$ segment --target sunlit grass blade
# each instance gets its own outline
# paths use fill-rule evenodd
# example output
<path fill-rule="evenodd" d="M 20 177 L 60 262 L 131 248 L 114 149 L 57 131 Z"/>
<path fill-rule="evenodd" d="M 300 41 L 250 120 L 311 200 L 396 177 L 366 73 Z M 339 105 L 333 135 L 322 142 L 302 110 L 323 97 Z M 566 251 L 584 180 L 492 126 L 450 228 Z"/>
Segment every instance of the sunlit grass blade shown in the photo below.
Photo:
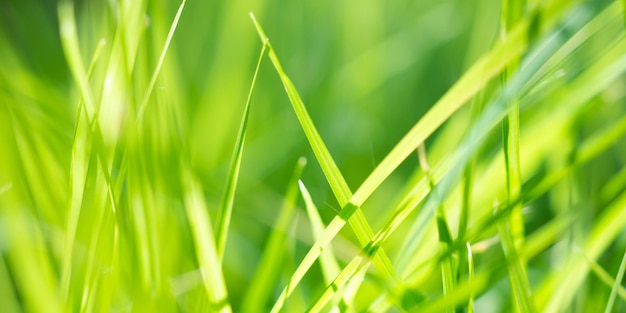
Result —
<path fill-rule="evenodd" d="M 358 208 L 407 156 L 450 116 L 472 96 L 481 89 L 488 80 L 502 70 L 511 60 L 520 55 L 525 48 L 524 34 L 528 26 L 522 23 L 517 27 L 508 40 L 495 48 L 475 64 L 459 81 L 400 142 L 372 173 L 356 192 L 351 201 L 343 211 L 352 214 L 354 207 Z M 315 251 L 326 244 L 322 242 L 317 242 L 301 264 L 301 269 L 308 269 L 319 253 Z M 336 219 L 331 222 L 328 228 L 328 237 L 323 237 L 328 243 L 346 223 L 340 219 Z M 280 75 L 289 96 L 297 102 L 301 103 L 290 80 L 284 75 Z M 291 286 L 299 281 L 304 274 L 297 270 L 293 280 L 285 290 L 285 294 L 289 294 Z M 313 147 L 324 145 L 319 136 L 309 138 Z M 276 67 L 279 74 L 283 72 L 275 54 L 270 49 L 270 58 L 275 59 Z M 254 21 L 263 43 L 268 43 L 267 38 L 256 21 Z M 301 109 L 295 108 L 299 118 L 308 116 L 302 105 Z M 328 179 L 332 186 L 336 177 L 331 175 Z M 311 133 L 316 134 L 315 130 L 305 128 L 305 133 Z M 336 195 L 341 205 L 343 196 Z M 324 159 L 318 156 L 321 164 L 325 163 Z M 282 302 L 282 295 L 278 302 Z"/>
<path fill-rule="evenodd" d="M 626 31 L 626 1 L 524 0 L 425 2 L 389 6 L 381 2 L 331 4 L 307 1 L 282 5 L 278 11 L 272 2 L 190 2 L 183 0 L 159 4 L 150 1 L 64 0 L 50 6 L 43 0 L 21 0 L 0 4 L 0 163 L 0 312 L 175 312 L 421 312 L 536 311 L 554 313 L 569 311 L 618 311 L 624 306 L 626 261 L 623 238 L 626 227 Z M 305 174 L 303 152 L 312 152 L 317 163 Z M 250 9 L 268 18 L 245 27 Z"/>
<path fill-rule="evenodd" d="M 468 281 L 470 281 L 471 282 L 474 278 L 474 265 L 472 251 L 471 246 L 469 242 L 467 242 L 466 247 L 467 254 L 468 276 Z M 475 295 L 471 294 L 470 295 L 467 307 L 467 312 L 469 313 L 473 313 L 474 311 L 474 296 Z"/>
<path fill-rule="evenodd" d="M 186 2 L 186 0 L 182 0 L 177 12 L 172 23 L 169 31 L 162 51 L 157 62 L 157 64 L 152 76 L 149 84 L 141 101 L 138 110 L 137 119 L 141 125 L 147 104 L 149 100 L 157 80 L 167 52 L 173 36 L 178 24 L 181 15 Z"/>
<path fill-rule="evenodd" d="M 526 272 L 525 261 L 518 255 L 517 246 L 523 245 L 524 233 L 524 225 L 521 204 L 511 208 L 510 219 L 499 223 L 498 228 L 501 241 L 509 269 L 509 278 L 513 293 L 515 307 L 517 312 L 536 312 L 536 310 Z M 508 199 L 518 199 L 522 191 L 520 156 L 520 106 L 517 98 L 513 98 L 511 108 L 508 117 L 502 122 L 503 136 L 503 146 L 506 172 L 507 192 Z M 512 27 L 522 19 L 527 1 L 520 1 L 502 0 L 501 27 L 501 37 L 505 39 Z M 503 84 L 507 83 L 508 77 L 516 71 L 519 64 L 519 59 L 513 61 L 509 67 L 502 72 L 501 79 Z"/>
<path fill-rule="evenodd" d="M 306 187 L 302 181 L 298 181 L 299 188 L 305 203 L 305 207 L 310 221 L 314 237 L 316 241 L 320 239 L 325 228 L 320 215 Z M 340 271 L 338 263 L 335 257 L 331 245 L 328 248 L 324 250 L 320 256 L 320 263 L 325 281 L 328 285 Z"/>
<path fill-rule="evenodd" d="M 599 92 L 618 76 L 620 72 L 620 66 L 608 65 L 616 59 L 619 54 L 615 51 L 611 51 L 588 71 L 572 83 L 572 88 L 568 87 L 564 92 L 559 91 L 555 97 L 558 103 L 568 104 L 567 106 L 563 105 L 558 107 L 559 113 L 555 113 L 550 120 L 559 120 L 554 117 L 561 117 L 570 116 L 575 108 L 579 110 L 591 97 Z M 616 6 L 612 5 L 588 23 L 554 54 L 549 63 L 553 64 L 559 60 L 564 58 L 584 42 L 590 36 L 597 33 L 611 21 L 611 17 L 616 13 Z M 581 86 L 592 81 L 593 88 L 584 88 Z M 422 217 L 421 221 L 427 221 L 428 219 Z M 402 255 L 398 260 L 403 260 Z M 572 94 L 574 90 L 576 95 Z M 475 120 L 473 124 L 477 124 Z M 406 249 L 401 250 L 406 252 Z"/>
<path fill-rule="evenodd" d="M 203 282 L 209 300 L 210 310 L 216 312 L 232 312 L 231 305 L 229 301 L 221 265 L 217 251 L 210 219 L 200 183 L 193 175 L 189 168 L 182 164 L 183 177 L 181 177 L 185 192 L 184 199 L 189 223 L 191 227 L 198 263 L 200 265 Z"/>
<path fill-rule="evenodd" d="M 365 266 L 350 278 L 345 287 L 342 293 L 342 297 L 338 306 L 339 312 L 349 312 L 354 310 L 354 301 L 356 297 L 358 291 L 364 280 L 368 270 L 370 266 Z"/>
<path fill-rule="evenodd" d="M 624 301 L 626 301 L 626 288 L 620 285 L 616 284 L 616 280 L 603 268 L 596 262 L 583 255 L 588 263 L 590 269 L 596 276 L 599 279 L 608 287 L 612 289 L 617 285 L 617 295 Z"/>
<path fill-rule="evenodd" d="M 436 187 L 440 191 L 431 192 L 418 218 L 415 222 L 403 246 L 400 258 L 404 255 L 415 254 L 415 250 L 426 224 L 431 218 L 438 204 L 437 198 L 432 196 L 433 192 L 439 197 L 445 197 L 453 187 L 465 166 L 487 133 L 508 114 L 510 108 L 510 100 L 514 98 L 533 76 L 536 71 L 540 68 L 567 38 L 566 35 L 572 34 L 561 29 L 551 36 L 544 39 L 541 44 L 530 54 L 521 70 L 512 78 L 497 98 L 488 105 L 476 122 L 472 129 L 468 132 L 467 136 L 451 156 L 453 166 L 442 180 Z M 571 28 L 575 25 L 566 25 Z M 584 22 L 579 20 L 578 23 Z"/>
<path fill-rule="evenodd" d="M 626 268 L 626 253 L 625 253 L 620 264 L 618 272 L 616 276 L 614 285 L 613 285 L 605 311 L 605 313 L 609 313 L 612 312 L 616 297 L 619 290 L 622 289 L 622 282 Z"/>
<path fill-rule="evenodd" d="M 223 260 L 224 252 L 226 245 L 229 226 L 233 208 L 234 199 L 241 163 L 251 103 L 255 85 L 259 70 L 267 47 L 263 44 L 257 63 L 246 102 L 232 158 L 226 185 L 226 189 L 223 196 L 218 212 L 216 224 L 216 238 L 217 250 L 220 260 Z"/>
<path fill-rule="evenodd" d="M 78 86 L 83 100 L 85 104 L 85 108 L 88 117 L 92 118 L 95 114 L 96 106 L 93 95 L 90 88 L 86 70 L 82 62 L 81 53 L 79 48 L 78 37 L 76 29 L 76 24 L 74 16 L 74 8 L 73 3 L 68 0 L 59 2 L 58 12 L 59 16 L 61 42 L 63 46 L 72 75 Z"/>
<path fill-rule="evenodd" d="M 451 294 L 437 298 L 432 301 L 417 308 L 414 312 L 440 312 L 446 309 L 463 303 L 469 301 L 468 313 L 473 306 L 473 299 L 475 295 L 481 294 L 494 283 L 507 274 L 507 268 L 505 264 L 496 259 L 492 259 L 489 265 L 474 275 L 474 269 L 470 269 L 471 279 L 459 283 L 456 288 Z M 562 232 L 571 226 L 572 218 L 567 217 L 563 218 L 558 218 L 550 222 L 541 229 L 527 238 L 525 245 L 520 253 L 527 258 L 532 258 L 543 251 L 554 243 Z M 487 228 L 483 225 L 477 225 L 471 229 L 469 233 L 474 233 Z M 512 205 L 504 205 L 496 212 L 510 212 Z M 489 222 L 493 224 L 507 219 L 507 216 L 500 216 L 498 220 Z M 467 263 L 474 264 L 473 259 Z M 477 244 L 474 249 L 478 250 Z"/>
<path fill-rule="evenodd" d="M 525 263 L 517 250 L 510 227 L 506 221 L 503 221 L 498 224 L 499 234 L 509 270 L 509 277 L 513 292 L 514 300 L 518 312 L 537 312 L 534 302 L 530 286 L 525 269 L 523 264 Z M 512 211 L 516 209 L 513 207 Z"/>
<path fill-rule="evenodd" d="M 341 290 L 344 286 L 351 278 L 355 277 L 359 271 L 362 272 L 366 270 L 367 266 L 370 262 L 365 255 L 362 254 L 354 258 L 350 263 L 348 263 L 345 267 L 325 290 L 324 292 L 318 299 L 306 312 L 320 312 L 339 290 Z"/>
<path fill-rule="evenodd" d="M 89 163 L 88 159 L 92 148 L 90 144 L 92 137 L 99 138 L 99 126 L 92 124 L 96 109 L 88 83 L 94 67 L 99 56 L 102 51 L 105 42 L 100 40 L 86 73 L 82 64 L 82 60 L 78 46 L 78 40 L 73 12 L 74 8 L 71 4 L 62 2 L 59 7 L 59 18 L 61 22 L 61 36 L 67 58 L 71 66 L 74 78 L 81 88 L 81 99 L 79 103 L 72 152 L 71 183 L 71 193 L 66 228 L 65 247 L 61 281 L 61 292 L 63 300 L 69 305 L 69 294 L 72 265 L 72 256 L 76 231 L 83 200 L 83 196 Z M 109 191 L 111 190 L 110 181 L 106 174 Z M 96 136 L 92 136 L 92 131 L 96 131 Z"/>
<path fill-rule="evenodd" d="M 420 120 L 397 144 L 361 185 L 354 195 L 351 201 L 360 206 L 396 168 L 421 144 L 453 114 L 460 108 L 473 96 L 480 91 L 491 78 L 496 75 L 515 58 L 520 56 L 526 48 L 524 37 L 527 26 L 523 23 L 514 29 L 506 40 L 496 46 L 473 65 L 455 84 Z"/>
<path fill-rule="evenodd" d="M 508 198 L 511 199 L 517 198 L 521 192 L 522 181 L 520 158 L 520 107 L 518 99 L 515 97 L 512 101 L 512 107 L 508 116 L 502 123 L 503 133 L 503 145 L 506 173 Z M 523 18 L 525 13 L 526 1 L 522 1 L 502 0 L 501 27 L 501 37 L 505 39 L 514 24 L 519 23 Z M 520 206 L 513 208 L 510 217 L 509 226 L 512 233 L 513 241 L 517 246 L 523 244 L 524 230 L 524 222 Z M 501 75 L 502 84 L 506 84 L 509 76 L 514 73 L 519 65 L 519 58 L 510 63 L 508 68 L 505 69 Z M 524 261 L 521 265 L 525 268 Z"/>
<path fill-rule="evenodd" d="M 299 181 L 299 185 L 302 196 L 305 202 L 306 211 L 310 221 L 314 236 L 315 241 L 321 238 L 322 235 L 325 228 L 318 210 L 312 199 L 310 194 L 302 181 Z M 324 279 L 326 284 L 329 285 L 333 283 L 333 279 L 341 272 L 337 259 L 335 258 L 332 246 L 330 246 L 322 252 L 319 259 Z M 344 296 L 340 300 L 340 304 L 341 310 L 336 306 L 332 309 L 335 310 L 345 311 L 351 306 L 350 299 Z M 352 288 L 358 288 L 358 285 L 353 285 Z M 343 295 L 343 290 L 338 292 Z M 356 282 L 359 279 L 355 279 Z"/>
<path fill-rule="evenodd" d="M 436 222 L 439 239 L 440 250 L 445 251 L 453 247 L 454 245 L 443 205 L 443 201 L 436 193 L 435 197 L 438 202 L 437 209 Z M 456 274 L 453 263 L 452 256 L 442 257 L 440 266 L 442 275 L 442 282 L 444 295 L 450 294 L 454 289 L 456 282 Z M 435 181 L 431 172 L 430 166 L 427 159 L 425 145 L 421 144 L 418 148 L 418 158 L 420 166 L 424 172 L 429 182 L 430 190 L 435 190 Z M 454 313 L 455 308 L 451 308 L 446 311 Z"/>
<path fill-rule="evenodd" d="M 327 228 L 327 232 L 319 239 L 327 242 L 318 245 L 321 249 L 314 246 L 305 257 L 298 267 L 291 280 L 275 304 L 275 310 L 280 310 L 286 299 L 319 255 L 321 251 L 346 223 L 350 223 L 360 243 L 364 245 L 369 241 L 373 233 L 359 206 L 351 204 L 348 200 L 352 197 L 351 191 L 315 127 L 294 85 L 285 73 L 275 52 L 271 46 L 268 38 L 260 25 L 251 12 L 252 20 L 263 43 L 268 49 L 268 55 L 279 75 L 291 103 L 316 157 L 337 200 L 343 209 Z M 399 279 L 395 274 L 388 257 L 383 250 L 375 258 L 374 262 L 383 277 L 387 277 L 390 285 L 395 289 L 400 284 Z"/>
<path fill-rule="evenodd" d="M 269 286 L 274 286 L 282 264 L 283 256 L 283 252 L 286 248 L 286 243 L 289 226 L 293 220 L 298 194 L 298 181 L 307 162 L 305 158 L 301 157 L 298 161 L 288 184 L 279 215 L 270 235 L 256 271 L 250 283 L 242 304 L 242 312 L 250 312 L 260 308 L 265 309 L 272 290 Z"/>

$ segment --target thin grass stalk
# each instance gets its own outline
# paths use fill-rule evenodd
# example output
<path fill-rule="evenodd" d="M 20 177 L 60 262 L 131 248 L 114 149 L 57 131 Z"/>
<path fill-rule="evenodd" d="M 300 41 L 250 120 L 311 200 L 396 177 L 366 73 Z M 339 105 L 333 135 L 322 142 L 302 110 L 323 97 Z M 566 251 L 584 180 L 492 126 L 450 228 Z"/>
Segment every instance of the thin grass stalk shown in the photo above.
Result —
<path fill-rule="evenodd" d="M 454 246 L 450 232 L 443 204 L 443 200 L 439 198 L 439 203 L 437 207 L 436 222 L 439 240 L 440 251 L 446 251 Z M 440 261 L 440 266 L 442 278 L 443 291 L 444 295 L 450 294 L 454 290 L 456 283 L 456 274 L 454 270 L 453 260 L 452 255 L 448 257 L 442 257 Z M 431 190 L 435 190 L 435 182 L 428 163 L 424 143 L 418 147 L 417 153 L 420 166 L 424 172 L 428 180 Z M 446 310 L 449 313 L 454 313 L 455 309 L 453 307 Z M 434 196 L 439 197 L 436 193 Z"/>
<path fill-rule="evenodd" d="M 626 253 L 625 253 L 620 264 L 618 272 L 616 276 L 614 284 L 611 290 L 611 293 L 608 300 L 606 308 L 604 312 L 608 313 L 612 312 L 613 308 L 618 292 L 622 286 L 622 282 L 626 268 Z"/>
<path fill-rule="evenodd" d="M 248 120 L 254 88 L 262 61 L 266 51 L 266 46 L 263 44 L 257 63 L 247 98 L 234 150 L 227 180 L 226 188 L 218 211 L 216 228 L 216 239 L 218 256 L 222 262 L 226 245 L 229 226 L 233 208 L 236 186 L 238 180 L 246 134 Z"/>

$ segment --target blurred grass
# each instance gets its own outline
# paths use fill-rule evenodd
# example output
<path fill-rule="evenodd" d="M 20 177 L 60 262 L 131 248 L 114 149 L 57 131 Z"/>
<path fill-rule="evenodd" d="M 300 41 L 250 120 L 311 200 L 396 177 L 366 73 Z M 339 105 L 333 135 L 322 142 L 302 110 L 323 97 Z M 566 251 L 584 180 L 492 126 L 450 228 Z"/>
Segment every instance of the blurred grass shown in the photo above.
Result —
<path fill-rule="evenodd" d="M 11 0 L 0 2 L 0 312 L 269 311 L 296 271 L 302 280 L 285 299 L 285 311 L 425 311 L 524 312 L 535 306 L 540 312 L 623 312 L 622 257 L 626 248 L 626 148 L 626 57 L 624 1 L 580 0 L 525 1 L 525 8 L 500 7 L 501 1 L 336 2 L 324 1 L 74 1 Z M 271 41 L 271 47 L 260 41 L 248 15 L 252 10 Z M 257 78 L 255 70 L 261 48 L 283 67 L 278 76 L 271 62 L 261 62 Z M 428 168 L 413 154 L 424 143 Z M 504 136 L 498 124 L 509 121 Z M 355 231 L 340 228 L 348 222 Z"/>

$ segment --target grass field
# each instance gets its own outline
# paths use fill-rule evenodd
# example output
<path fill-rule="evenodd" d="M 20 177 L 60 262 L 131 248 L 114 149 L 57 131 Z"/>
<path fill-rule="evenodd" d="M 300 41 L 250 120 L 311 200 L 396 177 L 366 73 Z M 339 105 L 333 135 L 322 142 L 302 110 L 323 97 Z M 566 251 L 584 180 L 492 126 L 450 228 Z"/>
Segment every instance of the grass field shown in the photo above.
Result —
<path fill-rule="evenodd" d="M 626 290 L 622 282 L 626 266 L 626 1 L 570 0 L 274 1 L 143 1 L 8 0 L 0 2 L 0 312 L 626 312 Z"/>

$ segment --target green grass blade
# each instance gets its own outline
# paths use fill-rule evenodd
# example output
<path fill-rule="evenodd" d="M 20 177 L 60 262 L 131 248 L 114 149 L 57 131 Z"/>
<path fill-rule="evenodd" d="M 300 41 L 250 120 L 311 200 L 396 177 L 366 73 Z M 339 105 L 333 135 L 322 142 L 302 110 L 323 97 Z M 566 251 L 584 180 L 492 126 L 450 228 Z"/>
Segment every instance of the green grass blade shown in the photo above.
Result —
<path fill-rule="evenodd" d="M 498 97 L 488 105 L 468 134 L 466 138 L 451 156 L 451 163 L 455 165 L 450 169 L 442 181 L 436 186 L 441 194 L 431 192 L 418 218 L 414 223 L 401 251 L 405 255 L 415 253 L 416 246 L 426 224 L 431 218 L 438 204 L 437 198 L 431 196 L 435 193 L 438 197 L 445 197 L 454 185 L 458 176 L 462 173 L 465 166 L 489 130 L 503 119 L 510 110 L 510 102 L 532 77 L 536 71 L 540 68 L 557 49 L 561 45 L 569 31 L 560 30 L 552 37 L 548 37 L 535 50 L 521 70 L 513 77 Z"/>
<path fill-rule="evenodd" d="M 527 25 L 521 23 L 511 34 L 509 38 L 498 45 L 476 62 L 455 84 L 424 116 L 401 140 L 366 179 L 355 193 L 352 202 L 358 205 L 362 204 L 378 187 L 404 160 L 454 113 L 460 108 L 473 96 L 483 88 L 490 78 L 496 75 L 508 64 L 522 53 L 526 48 L 524 36 Z"/>
<path fill-rule="evenodd" d="M 59 18 L 61 22 L 61 37 L 65 52 L 75 80 L 81 89 L 81 100 L 79 104 L 72 151 L 71 180 L 71 193 L 66 227 L 65 248 L 61 276 L 61 296 L 69 306 L 69 293 L 72 268 L 72 254 L 74 250 L 74 241 L 83 199 L 83 195 L 87 176 L 88 158 L 91 152 L 90 142 L 94 129 L 99 130 L 99 126 L 91 124 L 97 111 L 88 83 L 96 63 L 105 43 L 103 39 L 99 41 L 87 71 L 83 68 L 81 55 L 78 49 L 78 41 L 72 4 L 61 2 L 59 8 Z M 107 186 L 111 192 L 109 180 L 107 175 Z"/>
<path fill-rule="evenodd" d="M 295 87 L 289 78 L 285 73 L 275 52 L 271 46 L 268 38 L 260 25 L 251 12 L 251 17 L 262 41 L 268 47 L 268 54 L 282 82 L 291 103 L 316 157 L 335 196 L 343 209 L 330 224 L 321 239 L 325 244 L 315 243 L 323 249 L 347 222 L 350 223 L 360 243 L 364 245 L 369 241 L 373 233 L 359 206 L 354 205 L 347 201 L 352 197 L 351 191 L 315 127 Z M 314 245 L 299 266 L 291 280 L 279 298 L 275 307 L 280 309 L 289 295 L 322 251 Z M 388 257 L 383 250 L 374 260 L 376 266 L 389 281 L 393 288 L 400 284 L 399 279 L 395 274 Z"/>
<path fill-rule="evenodd" d="M 438 203 L 436 221 L 437 229 L 439 237 L 439 245 L 442 252 L 453 247 L 454 245 L 447 221 L 442 199 L 435 195 L 437 199 Z M 454 290 L 456 282 L 456 274 L 454 270 L 453 261 L 451 256 L 446 257 L 442 257 L 440 265 L 442 277 L 443 292 L 445 295 L 449 294 Z M 428 163 L 424 143 L 418 147 L 418 157 L 420 166 L 424 172 L 429 182 L 430 190 L 435 190 L 435 182 Z M 455 309 L 450 307 L 446 312 L 454 313 Z"/>
<path fill-rule="evenodd" d="M 517 312 L 536 312 L 536 310 L 526 272 L 526 262 L 518 255 L 517 246 L 523 245 L 524 233 L 524 224 L 521 205 L 517 204 L 510 212 L 510 219 L 499 224 L 499 233 L 510 273 L 510 283 L 512 287 L 515 306 Z M 517 199 L 521 193 L 522 178 L 520 160 L 520 107 L 518 99 L 514 97 L 511 110 L 507 118 L 502 122 L 503 136 L 503 147 L 506 171 L 507 191 L 508 199 Z M 525 1 L 518 1 L 502 0 L 501 35 L 504 39 L 512 27 L 521 20 L 524 14 Z M 502 74 L 502 82 L 506 85 L 508 76 L 513 74 L 520 62 L 516 59 Z"/>
<path fill-rule="evenodd" d="M 521 192 L 521 184 L 520 145 L 519 141 L 520 135 L 520 116 L 518 99 L 512 99 L 513 106 L 507 118 L 502 122 L 505 164 L 506 169 L 507 187 L 508 198 L 511 199 L 517 198 Z M 514 25 L 520 22 L 523 18 L 526 5 L 526 1 L 522 1 L 502 0 L 501 29 L 501 37 L 505 38 Z M 524 229 L 524 225 L 521 207 L 515 207 L 511 213 L 510 226 L 515 245 L 519 245 L 523 243 Z M 519 58 L 512 62 L 508 68 L 504 70 L 501 76 L 502 83 L 506 85 L 508 77 L 514 73 L 519 65 Z"/>
<path fill-rule="evenodd" d="M 76 24 L 74 14 L 74 7 L 71 1 L 60 1 L 58 9 L 61 41 L 72 75 L 78 86 L 85 105 L 86 112 L 89 117 L 93 117 L 95 113 L 96 107 L 95 101 L 89 85 L 89 80 L 87 76 L 87 72 L 82 62 L 81 53 L 79 48 L 78 37 L 76 29 Z"/>
<path fill-rule="evenodd" d="M 316 241 L 320 239 L 325 228 L 319 212 L 312 199 L 310 194 L 302 181 L 298 181 L 299 188 L 305 203 L 305 207 L 310 221 L 313 232 L 313 236 Z M 324 250 L 320 256 L 320 262 L 324 279 L 327 284 L 331 283 L 333 279 L 337 276 L 340 270 L 337 260 L 334 256 L 331 245 L 328 248 Z"/>
<path fill-rule="evenodd" d="M 607 286 L 611 288 L 617 287 L 617 294 L 622 300 L 626 301 L 626 288 L 620 285 L 618 285 L 616 280 L 603 268 L 595 261 L 590 259 L 583 254 L 587 262 L 590 269 L 596 276 L 598 278 Z"/>
<path fill-rule="evenodd" d="M 138 124 L 141 124 L 143 120 L 144 112 L 153 90 L 160 73 L 167 52 L 173 36 L 178 24 L 181 15 L 186 2 L 186 0 L 182 0 L 177 12 L 172 23 L 165 42 L 161 53 L 157 62 L 157 64 L 144 95 L 141 101 L 138 111 L 137 116 Z"/>
<path fill-rule="evenodd" d="M 318 210 L 313 201 L 306 187 L 302 181 L 299 182 L 301 193 L 305 202 L 307 214 L 311 223 L 312 228 L 315 240 L 319 240 L 321 237 L 325 228 Z M 329 247 L 323 251 L 320 257 L 320 263 L 324 279 L 326 284 L 329 285 L 333 283 L 333 279 L 335 279 L 341 271 L 337 260 L 332 251 L 332 247 Z M 350 278 L 345 289 L 341 289 L 338 294 L 342 295 L 340 300 L 339 307 L 336 306 L 332 309 L 344 312 L 352 306 L 352 300 L 365 274 L 365 271 L 361 271 L 362 275 L 357 275 Z"/>
<path fill-rule="evenodd" d="M 311 119 L 294 85 L 284 71 L 280 62 L 275 52 L 269 43 L 269 39 L 260 25 L 252 13 L 249 13 L 264 45 L 268 47 L 268 54 L 275 68 L 278 73 L 306 136 L 325 175 L 338 201 L 342 206 L 347 203 L 351 195 L 351 192 L 340 171 L 329 152 L 325 144 L 311 120 Z"/>
<path fill-rule="evenodd" d="M 259 56 L 251 84 L 246 102 L 232 158 L 225 191 L 219 208 L 217 217 L 216 236 L 217 250 L 220 260 L 223 260 L 224 251 L 226 246 L 227 236 L 232 213 L 236 186 L 238 179 L 245 140 L 249 114 L 254 89 L 259 70 L 267 47 L 264 44 Z"/>
<path fill-rule="evenodd" d="M 185 192 L 184 199 L 189 223 L 192 231 L 198 262 L 201 268 L 202 279 L 210 304 L 210 311 L 215 312 L 232 312 L 231 305 L 229 301 L 225 283 L 222 272 L 221 262 L 217 253 L 213 232 L 207 207 L 206 206 L 200 183 L 193 175 L 190 169 L 183 165 L 183 175 L 182 180 Z"/>
<path fill-rule="evenodd" d="M 620 264 L 620 265 L 615 281 L 614 285 L 613 285 L 605 311 L 605 313 L 608 313 L 613 312 L 612 311 L 616 297 L 618 292 L 621 288 L 622 281 L 626 270 L 626 253 L 625 253 Z"/>
<path fill-rule="evenodd" d="M 256 271 L 250 283 L 242 304 L 241 312 L 250 312 L 261 308 L 265 309 L 272 289 L 268 286 L 274 286 L 282 264 L 282 254 L 286 247 L 286 243 L 288 227 L 292 223 L 298 196 L 298 183 L 306 163 L 306 159 L 302 156 L 298 161 L 288 185 L 282 205 L 280 210 L 280 214 L 273 228 Z"/>
<path fill-rule="evenodd" d="M 352 278 L 356 275 L 358 271 L 363 271 L 366 269 L 366 265 L 370 263 L 365 256 L 359 255 L 352 260 L 338 275 L 332 283 L 328 286 L 324 292 L 318 299 L 306 312 L 315 312 L 313 313 L 321 312 L 326 305 L 341 288 Z"/>
<path fill-rule="evenodd" d="M 474 265 L 472 251 L 471 246 L 469 242 L 466 243 L 466 244 L 468 272 L 468 281 L 470 281 L 471 282 L 474 278 Z M 469 313 L 473 313 L 474 311 L 474 295 L 470 294 L 467 308 L 467 312 Z"/>
<path fill-rule="evenodd" d="M 525 49 L 523 35 L 527 26 L 521 25 L 510 40 L 499 46 L 478 62 L 468 72 L 401 141 L 366 180 L 352 198 L 352 202 L 347 202 L 350 194 L 349 190 L 330 155 L 322 152 L 328 151 L 312 124 L 293 85 L 282 69 L 275 53 L 271 48 L 269 54 L 281 78 L 290 99 L 320 163 L 339 202 L 343 207 L 342 212 L 347 214 L 339 214 L 337 218 L 330 223 L 325 236 L 313 246 L 300 265 L 286 289 L 277 302 L 277 306 L 281 307 L 285 297 L 288 296 L 319 255 L 320 251 L 338 232 L 346 223 L 347 219 L 355 212 L 361 212 L 357 209 L 388 175 L 438 127 L 484 85 L 489 78 L 495 75 L 507 64 Z M 261 39 L 266 44 L 270 44 L 258 22 L 253 18 Z"/>
<path fill-rule="evenodd" d="M 522 257 L 518 253 L 510 227 L 505 220 L 498 225 L 501 241 L 509 269 L 510 281 L 512 288 L 517 312 L 537 312 L 534 302 L 531 289 L 528 280 Z"/>

